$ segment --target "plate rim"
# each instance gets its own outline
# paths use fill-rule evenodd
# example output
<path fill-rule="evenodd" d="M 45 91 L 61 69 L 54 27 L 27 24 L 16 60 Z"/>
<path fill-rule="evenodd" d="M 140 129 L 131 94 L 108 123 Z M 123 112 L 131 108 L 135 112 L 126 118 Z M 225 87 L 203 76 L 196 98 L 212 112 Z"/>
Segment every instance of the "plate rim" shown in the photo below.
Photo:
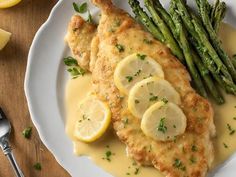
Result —
<path fill-rule="evenodd" d="M 41 34 L 50 22 L 53 17 L 54 12 L 63 4 L 61 3 L 65 0 L 59 0 L 53 7 L 47 19 L 40 27 L 36 33 L 33 39 L 33 41 L 30 47 L 29 52 L 27 59 L 27 63 L 26 68 L 24 83 L 24 90 L 27 102 L 28 108 L 30 115 L 30 117 L 35 127 L 36 128 L 40 139 L 53 156 L 55 159 L 60 165 L 60 166 L 70 174 L 73 174 L 67 168 L 63 168 L 66 166 L 63 164 L 63 160 L 60 157 L 55 155 L 54 152 L 53 148 L 51 147 L 49 142 L 46 139 L 42 132 L 40 124 L 34 117 L 36 117 L 36 116 L 33 110 L 29 91 L 30 89 L 29 85 L 30 79 L 29 80 L 30 75 L 31 67 L 30 69 L 31 64 L 33 61 L 33 55 L 35 48 L 35 46 L 37 42 L 41 35 Z"/>

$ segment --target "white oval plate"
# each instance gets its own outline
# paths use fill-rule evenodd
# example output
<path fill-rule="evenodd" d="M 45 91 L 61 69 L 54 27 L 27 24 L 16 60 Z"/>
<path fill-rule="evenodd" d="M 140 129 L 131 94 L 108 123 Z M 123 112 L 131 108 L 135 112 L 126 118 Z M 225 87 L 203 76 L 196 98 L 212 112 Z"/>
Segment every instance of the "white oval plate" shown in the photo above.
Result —
<path fill-rule="evenodd" d="M 65 84 L 68 79 L 68 75 L 61 59 L 68 54 L 69 50 L 63 39 L 66 33 L 67 25 L 71 17 L 74 13 L 72 6 L 73 0 L 60 0 L 53 9 L 47 21 L 42 26 L 37 33 L 34 39 L 29 53 L 27 69 L 25 79 L 25 91 L 32 120 L 38 131 L 41 139 L 46 146 L 53 154 L 58 162 L 74 177 L 112 177 L 110 175 L 95 165 L 86 157 L 78 157 L 73 154 L 73 148 L 71 140 L 65 135 L 64 96 Z M 235 177 L 236 157 L 232 158 L 219 169 L 210 176 L 219 177 Z M 229 7 L 226 19 L 226 21 L 232 25 L 236 26 L 236 5 L 235 0 L 226 0 Z M 122 0 L 116 0 L 115 4 L 132 14 L 127 2 Z M 90 3 L 88 3 L 92 14 L 96 14 L 99 10 Z M 82 3 L 82 0 L 76 0 L 76 2 Z M 162 1 L 166 4 L 170 1 Z M 84 17 L 87 18 L 86 14 Z"/>

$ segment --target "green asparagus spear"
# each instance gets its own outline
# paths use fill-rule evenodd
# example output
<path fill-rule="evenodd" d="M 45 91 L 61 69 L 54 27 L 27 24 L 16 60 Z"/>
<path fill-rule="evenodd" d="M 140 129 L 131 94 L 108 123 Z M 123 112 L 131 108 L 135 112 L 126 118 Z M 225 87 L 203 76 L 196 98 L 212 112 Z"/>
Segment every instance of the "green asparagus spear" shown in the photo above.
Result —
<path fill-rule="evenodd" d="M 181 45 L 186 61 L 188 69 L 197 89 L 202 96 L 207 97 L 207 93 L 204 86 L 200 76 L 196 68 L 195 67 L 193 60 L 193 56 L 192 56 L 190 47 L 186 37 L 185 34 L 179 15 L 175 12 L 175 8 L 173 2 L 174 1 L 171 1 L 170 14 L 174 23 L 175 23 L 175 28 L 178 34 L 178 40 L 180 41 Z"/>
<path fill-rule="evenodd" d="M 198 39 L 195 39 L 192 37 L 190 38 L 192 43 L 198 51 L 199 54 L 203 60 L 203 61 L 206 66 L 211 72 L 215 79 L 225 90 L 228 93 L 236 94 L 236 87 L 234 83 L 230 80 L 229 80 L 221 73 L 217 72 L 217 67 L 216 67 L 214 62 L 212 61 L 210 55 L 209 57 L 208 50 L 200 43 L 199 43 Z M 198 28 L 199 26 L 200 28 L 202 24 L 199 24 L 199 20 L 198 16 L 197 16 L 192 12 L 190 12 L 191 18 L 192 16 L 192 21 L 195 21 L 195 23 L 198 23 Z M 207 35 L 207 32 L 203 29 L 205 28 L 201 28 L 201 33 Z M 203 52 L 203 56 L 202 54 Z"/>
<path fill-rule="evenodd" d="M 190 40 L 192 44 L 193 44 L 195 48 L 202 60 L 204 64 L 209 70 L 214 78 L 221 87 L 228 93 L 236 94 L 236 88 L 234 84 L 230 83 L 227 80 L 221 73 L 216 73 L 216 67 L 214 63 L 208 61 L 211 61 L 211 59 L 208 53 L 200 46 L 199 45 L 197 41 L 192 37 L 190 37 Z"/>
<path fill-rule="evenodd" d="M 201 24 L 199 24 L 197 20 L 193 19 L 192 18 L 192 22 L 198 35 L 200 39 L 201 44 L 205 51 L 206 50 L 208 52 L 212 59 L 218 67 L 216 72 L 217 72 L 221 71 L 226 78 L 232 82 L 233 82 L 232 77 L 226 67 L 221 60 L 217 53 L 208 39 L 208 36 L 205 35 L 206 32 L 205 31 Z"/>
<path fill-rule="evenodd" d="M 213 25 L 215 16 L 217 10 L 220 3 L 220 0 L 215 0 L 215 2 L 212 9 L 210 16 L 211 22 Z M 200 0 L 197 0 L 196 2 L 198 6 L 199 9 L 200 7 Z"/>
<path fill-rule="evenodd" d="M 192 36 L 196 38 L 202 47 L 204 47 L 204 50 L 208 51 L 209 54 L 217 66 L 217 71 L 215 72 L 219 73 L 221 71 L 226 79 L 227 79 L 227 81 L 233 82 L 232 79 L 232 78 L 227 69 L 225 65 L 224 65 L 208 39 L 208 36 L 205 35 L 204 28 L 196 21 L 198 20 L 191 19 L 191 18 L 187 9 L 185 6 L 185 5 L 182 0 L 175 0 L 178 10 L 182 18 L 185 25 Z"/>
<path fill-rule="evenodd" d="M 130 0 L 128 1 L 136 17 L 141 22 L 142 22 L 143 25 L 148 29 L 150 33 L 152 33 L 155 38 L 162 42 L 165 42 L 165 39 L 160 30 L 156 27 L 152 21 L 143 9 L 140 7 L 139 2 L 140 1 L 134 0 Z"/>
<path fill-rule="evenodd" d="M 216 2 L 214 8 L 214 13 L 211 17 L 211 21 L 213 28 L 214 29 L 216 33 L 218 33 L 220 25 L 225 16 L 226 12 L 227 9 L 226 4 L 225 2 L 219 2 L 221 3 Z M 218 1 L 220 0 L 216 0 Z"/>
<path fill-rule="evenodd" d="M 214 7 L 212 7 L 212 6 L 207 0 L 207 11 L 210 17 L 212 13 L 214 11 Z M 197 6 L 200 7 L 200 3 L 202 3 L 198 0 L 196 0 Z M 219 0 L 217 0 L 217 1 L 218 1 Z M 186 4 L 186 3 L 185 2 L 185 4 Z"/>
<path fill-rule="evenodd" d="M 175 38 L 176 40 L 177 38 L 177 31 L 175 29 L 175 25 L 169 14 L 166 10 L 161 4 L 159 0 L 152 1 L 154 2 L 154 7 L 157 12 L 159 12 L 161 17 L 165 22 L 171 31 Z"/>
<path fill-rule="evenodd" d="M 210 76 L 209 72 L 202 62 L 199 57 L 195 52 L 195 51 L 192 50 L 191 53 L 192 53 L 194 62 L 197 66 L 198 70 L 199 70 L 204 82 L 205 82 L 205 84 L 208 90 L 217 104 L 221 104 L 225 103 L 224 97 L 223 96 L 219 90 L 213 82 L 213 78 Z"/>
<path fill-rule="evenodd" d="M 220 104 L 224 103 L 224 99 L 221 94 L 218 90 L 214 85 L 213 81 L 209 73 L 208 69 L 207 69 L 199 58 L 197 54 L 192 49 L 191 53 L 193 56 L 194 63 L 195 63 L 204 81 L 206 86 L 213 97 L 218 104 Z M 155 0 L 154 3 L 154 7 L 157 12 L 159 12 L 159 13 L 161 17 L 167 25 L 171 31 L 175 38 L 181 47 L 181 44 L 178 38 L 178 33 L 175 27 L 175 25 L 169 14 L 166 10 L 161 4 L 159 0 Z M 187 33 L 185 35 L 187 38 Z"/>
<path fill-rule="evenodd" d="M 170 30 L 163 20 L 162 19 L 154 8 L 153 1 L 151 0 L 145 0 L 145 5 L 147 9 L 148 9 L 152 16 L 152 18 L 155 24 L 159 29 L 162 33 L 165 38 L 165 42 L 167 46 L 171 49 L 172 53 L 183 63 L 185 62 L 183 53 L 181 49 L 175 40 Z"/>
<path fill-rule="evenodd" d="M 176 29 L 175 30 L 179 32 L 181 44 L 182 48 L 186 48 L 187 50 L 188 51 L 184 50 L 185 51 L 191 52 L 189 53 L 191 54 L 193 61 L 197 67 L 209 92 L 210 92 L 215 101 L 219 104 L 223 104 L 225 101 L 222 95 L 218 89 L 214 84 L 208 70 L 204 65 L 197 54 L 195 52 L 191 47 L 187 40 L 187 33 L 182 24 L 180 17 L 178 17 L 179 15 L 174 11 L 175 6 L 172 1 L 170 9 L 170 14 L 172 14 L 172 18 L 174 21 L 176 25 Z M 189 47 L 190 50 L 188 50 Z M 180 27 L 182 28 L 179 28 Z"/>
<path fill-rule="evenodd" d="M 217 35 L 214 30 L 211 24 L 209 16 L 207 14 L 206 1 L 208 0 L 200 0 L 200 7 L 199 9 L 203 23 L 208 32 L 209 35 L 212 43 L 217 52 L 223 61 L 223 62 L 227 68 L 231 75 L 234 81 L 236 82 L 236 71 L 231 61 L 231 60 L 225 51 L 222 49 L 220 41 L 217 36 Z M 213 54 L 211 55 L 210 53 L 214 52 L 209 50 L 209 53 L 212 57 L 213 57 Z M 228 80 L 232 80 L 230 78 L 225 75 L 226 76 Z"/>

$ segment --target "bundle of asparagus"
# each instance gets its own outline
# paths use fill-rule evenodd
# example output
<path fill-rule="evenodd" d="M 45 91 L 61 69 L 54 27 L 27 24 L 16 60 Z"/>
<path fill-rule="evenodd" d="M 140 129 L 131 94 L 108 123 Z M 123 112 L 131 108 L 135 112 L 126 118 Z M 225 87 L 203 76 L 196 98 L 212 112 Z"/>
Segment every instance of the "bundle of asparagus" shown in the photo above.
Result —
<path fill-rule="evenodd" d="M 138 0 L 129 0 L 129 3 L 136 17 L 147 29 L 156 38 L 167 45 L 175 56 L 186 66 L 192 78 L 193 85 L 202 96 L 206 97 L 210 94 L 218 104 L 223 104 L 225 101 L 218 87 L 219 86 L 225 90 L 228 93 L 236 95 L 236 59 L 231 59 L 221 47 L 221 43 L 217 35 L 220 24 L 224 17 L 226 12 L 226 4 L 217 0 L 213 6 L 206 0 L 195 0 L 198 7 L 199 15 L 195 14 L 186 3 L 186 0 L 171 0 L 169 12 L 163 7 L 159 0 L 144 0 L 146 7 L 151 15 L 151 18 L 140 5 Z"/>

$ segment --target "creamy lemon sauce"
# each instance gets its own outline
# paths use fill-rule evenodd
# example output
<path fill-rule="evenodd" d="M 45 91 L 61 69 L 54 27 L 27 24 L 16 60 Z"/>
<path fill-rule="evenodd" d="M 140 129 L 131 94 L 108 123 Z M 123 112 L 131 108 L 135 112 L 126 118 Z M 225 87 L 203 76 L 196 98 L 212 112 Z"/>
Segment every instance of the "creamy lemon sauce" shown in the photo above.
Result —
<path fill-rule="evenodd" d="M 92 160 L 99 166 L 114 176 L 119 177 L 129 176 L 164 177 L 157 170 L 151 167 L 140 167 L 131 159 L 127 157 L 125 147 L 113 133 L 111 127 L 103 137 L 94 143 L 88 144 L 77 141 L 74 137 L 74 126 L 77 119 L 77 109 L 79 102 L 92 92 L 92 80 L 90 74 L 86 74 L 85 76 L 70 80 L 68 82 L 66 90 L 66 107 L 67 113 L 66 128 L 66 132 L 73 141 L 74 143 L 74 153 L 79 156 L 84 155 L 88 156 Z M 217 132 L 217 136 L 214 140 L 215 154 L 215 160 L 213 166 L 217 166 L 229 158 L 236 150 L 236 132 L 233 133 L 234 128 L 236 131 L 236 97 L 231 95 L 224 94 L 226 102 L 225 104 L 220 106 L 213 103 L 215 114 L 214 118 Z M 230 56 L 236 53 L 236 30 L 225 23 L 220 30 L 220 35 L 225 49 Z"/>
<path fill-rule="evenodd" d="M 215 153 L 215 159 L 214 166 L 218 165 L 227 159 L 235 152 L 236 152 L 236 142 L 235 140 L 236 136 L 236 132 L 231 135 L 230 134 L 231 130 L 230 132 L 228 125 L 232 128 L 232 130 L 236 129 L 236 96 L 235 96 L 224 94 L 225 99 L 226 103 L 220 106 L 215 104 L 213 104 L 215 115 L 214 119 L 216 127 L 217 133 L 216 137 L 214 141 Z M 219 33 L 224 48 L 230 56 L 236 54 L 236 29 L 227 24 L 223 24 L 225 25 L 222 25 Z"/>

